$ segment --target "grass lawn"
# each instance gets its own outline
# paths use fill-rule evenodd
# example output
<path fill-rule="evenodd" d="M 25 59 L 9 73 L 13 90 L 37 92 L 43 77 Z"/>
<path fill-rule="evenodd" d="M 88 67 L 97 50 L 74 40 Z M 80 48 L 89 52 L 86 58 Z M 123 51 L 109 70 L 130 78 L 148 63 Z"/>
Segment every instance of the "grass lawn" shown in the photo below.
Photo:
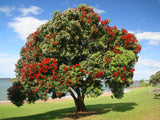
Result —
<path fill-rule="evenodd" d="M 79 113 L 76 117 L 74 113 L 75 109 L 74 102 L 73 100 L 60 101 L 52 102 L 41 103 L 31 104 L 26 104 L 23 106 L 19 108 L 11 104 L 8 104 L 0 105 L 0 119 L 5 120 L 52 120 L 56 119 L 69 120 L 73 119 L 88 120 L 160 120 L 160 98 L 154 99 L 154 95 L 150 93 L 151 87 L 145 87 L 147 88 L 142 88 L 134 90 L 128 93 L 126 93 L 122 99 L 112 99 L 111 97 L 107 96 L 103 96 L 96 98 L 86 98 L 85 101 L 86 107 L 87 105 L 88 112 L 84 113 Z"/>

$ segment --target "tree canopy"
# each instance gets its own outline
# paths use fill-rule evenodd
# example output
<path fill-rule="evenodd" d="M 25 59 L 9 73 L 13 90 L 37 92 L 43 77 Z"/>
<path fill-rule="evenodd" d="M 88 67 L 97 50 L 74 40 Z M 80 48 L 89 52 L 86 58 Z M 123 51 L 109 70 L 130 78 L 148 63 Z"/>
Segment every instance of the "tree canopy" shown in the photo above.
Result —
<path fill-rule="evenodd" d="M 79 5 L 77 9 L 70 8 L 61 13 L 58 11 L 53 12 L 53 18 L 46 23 L 42 25 L 33 33 L 28 36 L 26 43 L 21 50 L 20 55 L 21 57 L 18 61 L 16 65 L 16 75 L 19 80 L 18 82 L 14 83 L 12 87 L 8 89 L 8 94 L 9 98 L 15 105 L 19 106 L 23 105 L 24 100 L 30 103 L 32 103 L 39 99 L 47 100 L 48 96 L 48 92 L 52 94 L 52 98 L 59 98 L 65 96 L 68 91 L 74 99 L 78 111 L 84 111 L 85 109 L 84 100 L 85 96 L 89 96 L 96 97 L 103 93 L 102 84 L 102 80 L 105 84 L 105 85 L 110 87 L 114 97 L 119 98 L 123 96 L 123 89 L 133 83 L 134 66 L 138 59 L 138 54 L 141 50 L 141 46 L 136 38 L 133 34 L 129 33 L 124 29 L 120 30 L 115 26 L 111 27 L 109 24 L 110 20 L 101 20 L 101 18 L 98 14 L 94 12 L 93 8 L 83 4 Z M 16 97 L 12 99 L 14 95 Z M 20 94 L 15 94 L 18 92 Z"/>
<path fill-rule="evenodd" d="M 157 72 L 150 77 L 149 82 L 150 84 L 155 85 L 160 84 L 160 71 Z"/>

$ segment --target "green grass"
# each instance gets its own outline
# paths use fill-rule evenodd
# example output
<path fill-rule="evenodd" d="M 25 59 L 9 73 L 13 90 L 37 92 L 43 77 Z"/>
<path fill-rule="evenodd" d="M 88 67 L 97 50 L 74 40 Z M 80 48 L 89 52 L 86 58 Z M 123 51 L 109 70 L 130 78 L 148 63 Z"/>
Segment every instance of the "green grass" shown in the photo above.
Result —
<path fill-rule="evenodd" d="M 154 99 L 154 95 L 150 93 L 151 87 L 147 87 L 135 90 L 134 90 L 128 93 L 126 93 L 122 99 L 112 99 L 111 97 L 107 96 L 95 98 L 86 98 L 85 103 L 87 107 L 88 111 L 89 112 L 83 113 L 79 113 L 76 117 L 74 113 L 75 110 L 74 101 L 70 100 L 54 102 L 39 103 L 33 104 L 26 104 L 23 106 L 19 108 L 11 104 L 4 105 L 0 105 L 0 119 L 7 120 L 50 120 L 59 119 L 68 120 L 72 119 L 93 120 L 160 120 L 160 98 Z"/>

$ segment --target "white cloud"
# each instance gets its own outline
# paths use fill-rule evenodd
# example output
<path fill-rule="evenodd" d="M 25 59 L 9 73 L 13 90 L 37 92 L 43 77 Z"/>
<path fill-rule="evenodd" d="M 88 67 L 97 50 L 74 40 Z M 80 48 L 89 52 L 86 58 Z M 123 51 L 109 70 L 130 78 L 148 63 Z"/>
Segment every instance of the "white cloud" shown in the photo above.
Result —
<path fill-rule="evenodd" d="M 160 0 L 158 0 L 158 3 L 160 3 Z"/>
<path fill-rule="evenodd" d="M 128 33 L 136 34 L 135 33 L 135 31 L 128 31 Z"/>
<path fill-rule="evenodd" d="M 151 45 L 155 45 L 156 46 L 160 45 L 160 41 L 152 40 L 150 40 L 149 43 Z"/>
<path fill-rule="evenodd" d="M 96 13 L 101 14 L 106 13 L 106 11 L 101 9 L 95 8 L 93 9 Z"/>
<path fill-rule="evenodd" d="M 1 52 L 0 57 L 4 57 L 10 55 L 7 53 L 2 53 Z"/>
<path fill-rule="evenodd" d="M 157 70 L 152 71 L 148 70 L 138 70 L 136 69 L 134 73 L 134 78 L 132 79 L 137 80 L 143 80 L 141 79 L 149 80 L 151 75 L 155 74 L 157 71 Z"/>
<path fill-rule="evenodd" d="M 19 58 L 19 55 L 11 55 L 7 53 L 0 53 L 0 77 L 15 77 L 15 71 L 14 73 L 15 68 L 15 64 Z"/>
<path fill-rule="evenodd" d="M 160 62 L 156 61 L 157 60 L 146 59 L 142 59 L 140 58 L 135 67 L 134 80 L 148 79 L 149 81 L 150 76 L 154 74 L 155 73 L 160 70 Z"/>
<path fill-rule="evenodd" d="M 30 14 L 37 15 L 43 12 L 43 9 L 40 8 L 36 6 L 32 6 L 28 8 L 20 8 L 19 11 L 23 14 L 21 15 L 26 16 Z"/>
<path fill-rule="evenodd" d="M 14 8 L 16 7 L 3 6 L 4 7 L 0 7 L 0 12 L 2 12 L 6 14 L 7 16 L 11 16 L 11 12 L 16 9 Z"/>
<path fill-rule="evenodd" d="M 17 17 L 13 19 L 13 22 L 9 22 L 8 25 L 9 27 L 13 28 L 16 33 L 18 33 L 19 37 L 23 40 L 25 40 L 29 34 L 33 33 L 39 26 L 47 22 L 47 20 L 40 20 L 36 18 L 32 17 Z"/>
<path fill-rule="evenodd" d="M 137 33 L 135 34 L 138 40 L 149 40 L 149 44 L 152 45 L 160 45 L 160 32 L 139 32 L 141 33 Z"/>
<path fill-rule="evenodd" d="M 158 69 L 159 68 L 160 70 L 160 62 L 155 61 L 157 60 L 143 59 L 145 60 L 141 60 L 137 63 L 147 67 L 157 68 Z"/>
<path fill-rule="evenodd" d="M 145 32 L 141 33 L 137 33 L 136 35 L 138 38 L 139 39 L 144 40 L 142 39 L 153 40 L 160 40 L 160 32 Z"/>

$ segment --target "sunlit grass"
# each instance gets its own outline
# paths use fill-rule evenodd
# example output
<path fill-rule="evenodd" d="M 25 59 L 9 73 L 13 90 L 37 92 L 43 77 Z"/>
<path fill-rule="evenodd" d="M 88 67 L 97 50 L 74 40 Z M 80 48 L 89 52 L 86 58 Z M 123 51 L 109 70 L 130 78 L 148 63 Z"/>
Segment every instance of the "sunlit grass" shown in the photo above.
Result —
<path fill-rule="evenodd" d="M 80 113 L 76 116 L 74 112 L 75 110 L 74 101 L 72 100 L 61 101 L 51 102 L 42 103 L 30 104 L 26 104 L 23 106 L 19 108 L 11 104 L 5 105 L 0 105 L 0 119 L 7 120 L 41 120 L 68 119 L 72 119 L 77 118 L 75 119 L 93 120 L 91 119 L 96 120 L 96 119 L 101 120 L 159 120 L 160 118 L 160 99 L 154 99 L 154 94 L 150 93 L 151 87 L 147 87 L 145 88 L 137 89 L 125 94 L 123 98 L 121 99 L 112 99 L 111 97 L 107 96 L 100 97 L 96 98 L 86 98 L 85 101 L 86 107 L 87 105 L 88 112 L 84 113 Z"/>

